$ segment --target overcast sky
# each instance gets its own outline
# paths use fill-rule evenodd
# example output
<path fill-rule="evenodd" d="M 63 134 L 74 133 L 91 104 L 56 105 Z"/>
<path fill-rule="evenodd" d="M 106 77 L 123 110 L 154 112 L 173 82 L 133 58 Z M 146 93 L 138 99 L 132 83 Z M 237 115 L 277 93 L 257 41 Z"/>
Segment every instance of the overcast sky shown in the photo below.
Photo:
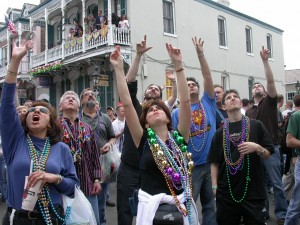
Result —
<path fill-rule="evenodd" d="M 300 19 L 300 0 L 287 0 L 283 1 L 277 0 L 230 0 L 230 7 L 236 10 L 260 20 L 261 20 L 269 24 L 284 30 L 283 37 L 284 57 L 285 61 L 286 69 L 300 69 L 300 58 L 299 54 L 300 50 L 300 29 L 299 25 Z M 8 7 L 17 8 L 22 8 L 24 2 L 34 4 L 39 4 L 40 0 L 1 0 L 0 15 L 0 21 L 4 21 L 4 15 Z"/>

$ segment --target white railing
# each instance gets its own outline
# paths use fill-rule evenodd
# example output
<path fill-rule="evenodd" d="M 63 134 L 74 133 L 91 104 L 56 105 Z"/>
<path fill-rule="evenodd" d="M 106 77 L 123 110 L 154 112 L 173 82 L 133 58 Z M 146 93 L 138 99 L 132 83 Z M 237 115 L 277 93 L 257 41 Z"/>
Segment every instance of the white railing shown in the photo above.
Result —
<path fill-rule="evenodd" d="M 125 45 L 129 45 L 131 44 L 130 31 L 129 29 L 124 29 L 113 27 L 113 43 L 118 44 Z"/>
<path fill-rule="evenodd" d="M 32 67 L 40 66 L 41 65 L 45 64 L 45 52 L 41 52 L 43 53 L 40 53 L 31 57 L 32 61 Z"/>
<path fill-rule="evenodd" d="M 2 77 L 6 76 L 7 72 L 7 67 L 6 66 L 0 69 L 0 77 Z"/>
<path fill-rule="evenodd" d="M 29 31 L 30 29 L 30 25 L 28 24 L 22 24 L 21 27 L 22 31 Z"/>
<path fill-rule="evenodd" d="M 29 65 L 27 61 L 21 61 L 21 62 L 18 69 L 18 74 L 28 74 L 29 69 Z M 3 66 L 5 67 L 0 68 L 0 77 L 5 77 L 7 73 L 7 66 Z"/>
<path fill-rule="evenodd" d="M 94 32 L 91 34 L 85 34 L 85 40 L 83 40 L 83 37 L 78 38 L 74 38 L 73 40 L 65 42 L 64 45 L 60 45 L 50 49 L 49 48 L 47 52 L 43 52 L 36 55 L 32 56 L 32 68 L 46 64 L 50 62 L 62 59 L 62 51 L 64 51 L 64 57 L 71 57 L 76 54 L 83 52 L 83 41 L 85 41 L 85 51 L 87 51 L 98 47 L 108 45 L 108 34 L 107 30 L 101 29 L 100 31 Z M 128 29 L 122 29 L 113 27 L 113 43 L 121 45 L 131 45 L 130 30 Z M 47 54 L 47 58 L 48 62 L 45 62 L 45 54 Z"/>
<path fill-rule="evenodd" d="M 47 54 L 48 62 L 56 61 L 57 60 L 62 58 L 62 46 L 60 45 L 53 48 L 49 49 L 48 48 Z"/>
<path fill-rule="evenodd" d="M 91 34 L 86 34 L 85 36 L 86 50 L 98 47 L 98 46 L 102 46 L 107 44 L 107 28 L 106 30 L 94 32 Z"/>

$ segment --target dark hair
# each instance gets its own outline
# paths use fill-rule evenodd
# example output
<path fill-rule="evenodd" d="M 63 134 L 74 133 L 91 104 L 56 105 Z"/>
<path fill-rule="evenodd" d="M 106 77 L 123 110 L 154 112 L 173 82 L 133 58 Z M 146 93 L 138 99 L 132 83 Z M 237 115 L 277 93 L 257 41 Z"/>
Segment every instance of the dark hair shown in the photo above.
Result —
<path fill-rule="evenodd" d="M 255 104 L 254 99 L 250 99 L 249 102 L 249 104 L 254 104 L 254 102 Z"/>
<path fill-rule="evenodd" d="M 243 100 L 242 98 L 242 102 L 243 106 L 244 107 L 248 106 L 250 102 L 249 99 L 244 98 Z"/>
<path fill-rule="evenodd" d="M 172 121 L 171 114 L 169 109 L 162 100 L 158 99 L 154 100 L 150 100 L 145 103 L 142 108 L 142 113 L 140 117 L 140 123 L 143 129 L 146 129 L 146 127 L 145 127 L 147 122 L 146 119 L 148 111 L 151 106 L 156 105 L 162 108 L 162 109 L 166 114 L 167 118 L 169 119 L 169 123 L 167 124 L 168 130 L 172 130 Z"/>
<path fill-rule="evenodd" d="M 227 90 L 224 94 L 222 100 L 222 105 L 224 105 L 225 101 L 225 99 L 227 96 L 228 95 L 231 93 L 234 93 L 235 94 L 240 98 L 238 91 L 234 89 L 229 89 L 231 90 Z"/>
<path fill-rule="evenodd" d="M 58 120 L 56 111 L 49 103 L 41 101 L 35 101 L 34 103 L 33 101 L 32 107 L 38 106 L 42 106 L 47 108 L 49 111 L 49 115 L 50 119 L 49 123 L 50 125 L 50 129 L 47 130 L 47 135 L 50 139 L 50 142 L 52 145 L 63 140 L 62 139 L 63 134 L 61 125 Z M 26 134 L 27 134 L 29 130 L 26 124 L 26 119 L 28 115 L 28 112 L 26 116 L 21 122 L 23 127 L 23 128 Z"/>
<path fill-rule="evenodd" d="M 264 93 L 265 91 L 266 93 L 265 88 L 262 83 L 258 82 L 255 82 L 252 87 L 252 89 L 254 85 L 259 84 L 261 85 L 264 91 Z"/>
<path fill-rule="evenodd" d="M 198 88 L 199 88 L 199 84 L 197 80 L 193 77 L 186 77 L 186 81 L 193 81 L 195 83 Z"/>
<path fill-rule="evenodd" d="M 152 84 L 148 85 L 144 93 L 145 96 L 146 92 L 149 88 L 149 87 L 154 86 L 158 87 L 160 91 L 160 99 L 162 99 L 162 90 L 161 86 L 155 84 Z"/>
<path fill-rule="evenodd" d="M 298 94 L 299 95 L 295 95 L 293 98 L 293 102 L 295 106 L 296 107 L 300 107 L 300 95 Z"/>
<path fill-rule="evenodd" d="M 278 103 L 284 99 L 283 95 L 281 94 L 277 94 L 277 103 Z"/>

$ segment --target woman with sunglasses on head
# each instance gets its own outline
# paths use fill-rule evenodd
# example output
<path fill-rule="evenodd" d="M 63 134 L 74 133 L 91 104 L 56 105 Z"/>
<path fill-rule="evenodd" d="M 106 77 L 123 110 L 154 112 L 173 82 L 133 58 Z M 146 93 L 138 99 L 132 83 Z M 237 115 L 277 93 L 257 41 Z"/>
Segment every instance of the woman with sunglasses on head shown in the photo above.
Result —
<path fill-rule="evenodd" d="M 33 44 L 32 40 L 26 40 L 18 48 L 13 39 L 11 60 L 2 90 L 2 106 L 0 112 L 0 127 L 2 135 L 2 143 L 4 156 L 7 166 L 8 175 L 7 198 L 8 209 L 3 219 L 3 224 L 42 225 L 63 224 L 65 218 L 70 214 L 64 215 L 62 195 L 72 196 L 74 193 L 75 185 L 79 184 L 69 147 L 61 142 L 62 136 L 62 130 L 57 118 L 55 110 L 51 105 L 45 102 L 34 102 L 28 110 L 28 113 L 20 120 L 16 110 L 14 98 L 16 90 L 17 75 L 20 62 L 31 48 Z M 27 211 L 22 209 L 22 198 L 27 196 L 25 191 L 24 193 L 25 176 L 28 176 L 26 189 L 41 183 L 40 191 L 33 211 Z M 9 217 L 13 218 L 11 222 Z"/>
<path fill-rule="evenodd" d="M 123 60 L 120 52 L 120 48 L 118 45 L 109 58 L 115 70 L 119 95 L 124 109 L 126 121 L 139 154 L 141 161 L 141 184 L 138 195 L 137 225 L 146 225 L 159 224 L 155 216 L 166 210 L 177 217 L 179 222 L 167 223 L 172 224 L 198 225 L 198 215 L 196 207 L 192 197 L 191 182 L 191 173 L 193 166 L 191 159 L 192 155 L 187 152 L 187 145 L 189 138 L 189 132 L 191 120 L 190 100 L 187 87 L 187 82 L 185 77 L 181 53 L 180 49 L 174 47 L 170 44 L 166 44 L 166 48 L 174 66 L 174 70 L 176 73 L 178 88 L 178 92 L 180 103 L 180 112 L 185 112 L 179 114 L 179 123 L 177 132 L 172 130 L 172 123 L 170 111 L 160 99 L 152 100 L 143 105 L 140 121 L 132 104 L 132 101 L 126 83 L 123 66 Z"/>

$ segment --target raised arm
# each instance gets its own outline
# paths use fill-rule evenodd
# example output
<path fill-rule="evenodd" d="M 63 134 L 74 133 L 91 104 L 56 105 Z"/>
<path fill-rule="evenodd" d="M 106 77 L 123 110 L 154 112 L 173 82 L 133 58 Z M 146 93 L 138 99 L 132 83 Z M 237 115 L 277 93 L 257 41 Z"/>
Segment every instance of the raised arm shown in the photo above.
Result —
<path fill-rule="evenodd" d="M 270 55 L 270 51 L 269 50 L 264 48 L 264 46 L 262 46 L 262 50 L 260 52 L 261 57 L 263 62 L 265 74 L 267 82 L 266 89 L 268 90 L 266 90 L 269 96 L 273 98 L 277 96 L 277 90 L 276 92 L 275 82 L 271 68 L 268 60 Z"/>
<path fill-rule="evenodd" d="M 181 50 L 177 48 L 175 48 L 170 44 L 166 44 L 166 47 L 170 57 L 173 63 L 177 78 L 177 85 L 179 98 L 180 102 L 178 119 L 179 123 L 178 126 L 178 130 L 184 138 L 187 143 L 189 139 L 189 137 L 191 119 L 190 98 L 188 91 L 187 83 L 184 71 L 182 59 Z"/>
<path fill-rule="evenodd" d="M 135 108 L 133 106 L 129 91 L 127 85 L 124 72 L 123 65 L 123 60 L 120 53 L 120 47 L 116 45 L 115 51 L 111 54 L 110 59 L 110 61 L 114 68 L 116 74 L 117 86 L 121 102 L 122 102 L 124 110 L 126 121 L 136 147 L 138 147 L 143 134 L 143 129 L 140 124 Z"/>
<path fill-rule="evenodd" d="M 147 37 L 148 36 L 144 35 L 144 38 L 141 43 L 137 43 L 136 48 L 136 54 L 132 64 L 130 67 L 128 72 L 126 76 L 127 82 L 133 82 L 136 80 L 136 76 L 138 72 L 139 65 L 143 54 L 152 48 L 153 47 L 147 47 L 147 40 L 146 42 Z"/>
<path fill-rule="evenodd" d="M 17 83 L 17 77 L 19 65 L 22 59 L 32 47 L 33 45 L 33 44 L 32 40 L 25 40 L 21 43 L 19 47 L 16 46 L 15 40 L 12 40 L 12 55 L 8 70 L 7 69 L 7 74 L 5 78 L 5 82 L 8 83 Z"/>
<path fill-rule="evenodd" d="M 210 69 L 209 68 L 208 64 L 204 55 L 204 48 L 203 50 L 204 41 L 201 40 L 201 38 L 197 39 L 197 37 L 193 37 L 192 40 L 196 50 L 198 58 L 201 68 L 203 78 L 204 82 L 204 91 L 207 92 L 210 97 L 213 98 L 215 97 L 213 82 Z"/>

